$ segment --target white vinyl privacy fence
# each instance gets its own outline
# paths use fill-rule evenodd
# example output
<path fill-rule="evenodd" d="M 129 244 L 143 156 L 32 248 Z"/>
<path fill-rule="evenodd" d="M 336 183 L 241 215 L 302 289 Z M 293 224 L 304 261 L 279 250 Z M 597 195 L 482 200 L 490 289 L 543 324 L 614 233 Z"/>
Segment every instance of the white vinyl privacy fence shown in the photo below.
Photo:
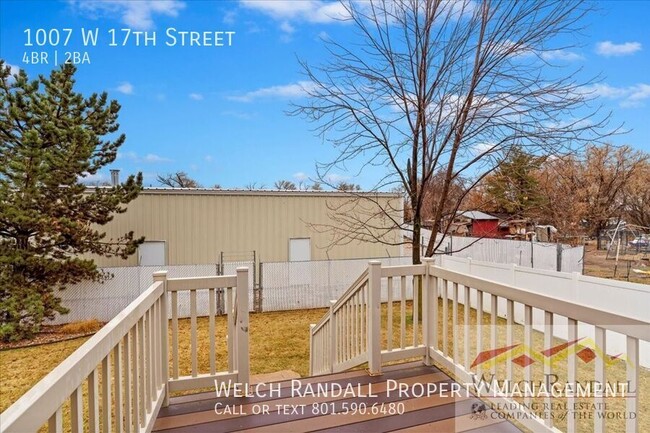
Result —
<path fill-rule="evenodd" d="M 594 277 L 574 273 L 547 271 L 526 268 L 511 264 L 509 265 L 477 261 L 470 259 L 443 255 L 436 258 L 436 263 L 442 268 L 509 285 L 538 294 L 566 301 L 623 316 L 647 321 L 650 302 L 650 286 L 646 285 Z M 607 353 L 614 356 L 625 352 L 626 336 L 607 330 Z M 563 339 L 568 339 L 566 318 L 559 318 L 554 323 L 554 335 Z M 640 344 L 640 364 L 650 368 L 650 343 L 643 341 Z M 532 325 L 535 329 L 542 332 L 544 328 L 544 312 L 533 307 Z M 580 334 L 595 339 L 594 328 L 581 323 L 579 326 Z M 522 324 L 524 320 L 524 308 L 520 304 L 514 311 L 514 321 Z M 498 316 L 505 318 L 507 313 L 505 300 L 500 300 L 498 306 Z M 483 305 L 485 312 L 489 312 L 490 300 L 486 293 Z M 459 302 L 464 303 L 461 293 Z"/>
<path fill-rule="evenodd" d="M 255 311 L 271 311 L 327 307 L 330 300 L 338 299 L 367 266 L 368 259 L 350 259 L 344 260 L 262 263 L 258 270 L 252 261 L 227 262 L 222 264 L 152 266 L 104 268 L 108 272 L 113 274 L 113 278 L 103 283 L 85 282 L 70 287 L 60 293 L 64 305 L 70 309 L 70 313 L 64 316 L 58 316 L 51 323 L 57 324 L 92 319 L 109 321 L 139 295 L 144 292 L 151 283 L 153 273 L 160 270 L 169 270 L 169 278 L 208 276 L 234 274 L 236 267 L 243 266 L 249 267 L 249 307 Z M 553 271 L 557 269 L 558 249 L 557 244 L 536 243 L 496 239 L 485 239 L 461 237 L 448 237 L 437 252 L 453 251 L 452 257 L 466 258 L 498 264 L 515 264 L 522 267 Z M 583 247 L 561 246 L 561 270 L 568 272 L 581 272 Z M 189 317 L 189 296 L 185 293 L 179 296 L 179 317 Z M 383 266 L 410 264 L 410 257 L 380 259 Z M 203 299 L 204 293 L 199 295 L 198 302 L 199 314 L 207 314 L 207 299 Z M 407 283 L 410 294 L 412 281 Z M 217 307 L 217 311 L 221 311 L 222 301 Z M 217 300 L 224 300 L 222 295 Z"/>
<path fill-rule="evenodd" d="M 519 266 L 543 270 L 570 272 L 582 272 L 583 264 L 584 246 L 573 247 L 569 245 L 543 242 L 537 242 L 503 239 L 453 236 L 445 236 L 435 252 L 442 254 L 447 253 L 455 257 L 470 258 L 481 261 L 505 264 L 515 264 Z M 422 228 L 422 243 L 424 247 L 429 242 L 431 231 Z M 410 233 L 405 230 L 405 236 L 410 237 Z M 439 234 L 436 241 L 437 242 L 443 235 Z"/>

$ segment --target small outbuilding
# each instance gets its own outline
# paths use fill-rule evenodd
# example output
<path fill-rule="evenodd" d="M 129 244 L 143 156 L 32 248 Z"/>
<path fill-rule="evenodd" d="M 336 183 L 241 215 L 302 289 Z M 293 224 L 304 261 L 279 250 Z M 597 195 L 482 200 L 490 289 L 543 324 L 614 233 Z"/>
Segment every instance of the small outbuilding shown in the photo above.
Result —
<path fill-rule="evenodd" d="M 480 211 L 462 211 L 464 212 L 457 213 L 451 226 L 457 234 L 478 237 L 498 237 L 499 218 Z"/>

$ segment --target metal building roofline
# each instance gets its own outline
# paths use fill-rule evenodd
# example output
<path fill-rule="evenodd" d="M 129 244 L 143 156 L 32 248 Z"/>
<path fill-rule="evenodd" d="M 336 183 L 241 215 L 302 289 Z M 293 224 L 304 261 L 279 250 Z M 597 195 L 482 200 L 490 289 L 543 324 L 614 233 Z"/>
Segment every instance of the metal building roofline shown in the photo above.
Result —
<path fill-rule="evenodd" d="M 211 195 L 234 196 L 238 195 L 247 196 L 316 196 L 339 197 L 364 196 L 372 196 L 402 198 L 402 193 L 367 191 L 326 191 L 304 190 L 278 190 L 264 189 L 254 190 L 232 189 L 198 188 L 174 188 L 152 187 L 144 187 L 140 194 L 152 194 L 197 195 Z M 104 187 L 88 186 L 87 190 L 93 190 L 97 188 L 110 188 L 110 186 Z"/>

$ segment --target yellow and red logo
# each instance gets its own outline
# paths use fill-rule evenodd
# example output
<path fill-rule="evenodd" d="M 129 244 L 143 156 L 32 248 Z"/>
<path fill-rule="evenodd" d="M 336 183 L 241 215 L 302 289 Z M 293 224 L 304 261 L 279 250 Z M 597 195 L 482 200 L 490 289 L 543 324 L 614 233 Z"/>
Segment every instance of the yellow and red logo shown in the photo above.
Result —
<path fill-rule="evenodd" d="M 488 350 L 480 352 L 471 364 L 471 368 L 478 366 L 491 366 L 510 361 L 519 366 L 525 368 L 537 362 L 553 367 L 558 363 L 565 360 L 574 352 L 576 357 L 586 364 L 591 362 L 598 357 L 604 360 L 606 365 L 611 365 L 627 358 L 622 354 L 612 356 L 607 354 L 600 348 L 595 343 L 591 338 L 581 338 L 571 341 L 566 342 L 540 351 L 523 344 L 516 344 Z"/>

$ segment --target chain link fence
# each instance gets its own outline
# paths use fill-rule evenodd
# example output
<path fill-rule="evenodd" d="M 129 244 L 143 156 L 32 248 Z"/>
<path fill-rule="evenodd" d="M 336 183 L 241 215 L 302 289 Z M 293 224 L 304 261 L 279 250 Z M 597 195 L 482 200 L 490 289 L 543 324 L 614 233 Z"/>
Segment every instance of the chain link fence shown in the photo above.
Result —
<path fill-rule="evenodd" d="M 271 262 L 256 264 L 254 260 L 234 261 L 217 264 L 152 266 L 105 268 L 114 277 L 104 283 L 84 282 L 68 288 L 60 293 L 64 306 L 70 308 L 70 314 L 56 317 L 51 323 L 56 324 L 92 319 L 107 321 L 113 318 L 152 283 L 152 274 L 159 270 L 167 270 L 169 278 L 220 275 L 233 275 L 238 267 L 246 266 L 249 270 L 249 304 L 252 311 L 273 311 L 329 307 L 329 300 L 338 299 L 368 265 L 369 258 L 359 259 L 333 260 L 298 262 Z M 452 256 L 495 263 L 512 264 L 543 270 L 560 270 L 566 272 L 582 272 L 584 248 L 548 243 L 460 237 L 450 237 L 442 243 L 439 253 L 452 250 Z M 208 290 L 199 290 L 197 294 L 197 307 L 199 315 L 206 315 L 208 308 Z M 189 292 L 179 293 L 179 317 L 189 317 Z M 411 264 L 411 257 L 378 258 L 384 266 Z M 223 290 L 217 290 L 217 312 L 222 313 L 225 304 Z M 412 279 L 407 279 L 407 297 L 412 298 Z"/>
<path fill-rule="evenodd" d="M 148 266 L 103 268 L 103 271 L 113 276 L 104 282 L 85 281 L 69 287 L 58 293 L 64 306 L 71 310 L 68 314 L 56 317 L 50 324 L 58 324 L 93 319 L 105 322 L 110 320 L 126 307 L 153 283 L 153 273 L 160 270 L 167 270 L 169 278 L 195 277 L 200 276 L 218 275 L 218 267 L 215 263 L 204 265 Z M 179 293 L 180 317 L 189 317 L 189 293 Z M 207 291 L 198 291 L 197 296 L 197 304 L 207 312 L 208 304 Z"/>
<path fill-rule="evenodd" d="M 272 311 L 317 308 L 328 307 L 330 300 L 336 300 L 343 294 L 367 267 L 369 260 L 380 260 L 383 266 L 403 265 L 411 263 L 411 257 L 397 257 L 394 258 L 358 259 L 293 262 L 269 262 L 261 264 L 262 294 L 261 311 Z M 408 296 L 412 296 L 412 282 L 409 278 L 407 290 Z"/>

